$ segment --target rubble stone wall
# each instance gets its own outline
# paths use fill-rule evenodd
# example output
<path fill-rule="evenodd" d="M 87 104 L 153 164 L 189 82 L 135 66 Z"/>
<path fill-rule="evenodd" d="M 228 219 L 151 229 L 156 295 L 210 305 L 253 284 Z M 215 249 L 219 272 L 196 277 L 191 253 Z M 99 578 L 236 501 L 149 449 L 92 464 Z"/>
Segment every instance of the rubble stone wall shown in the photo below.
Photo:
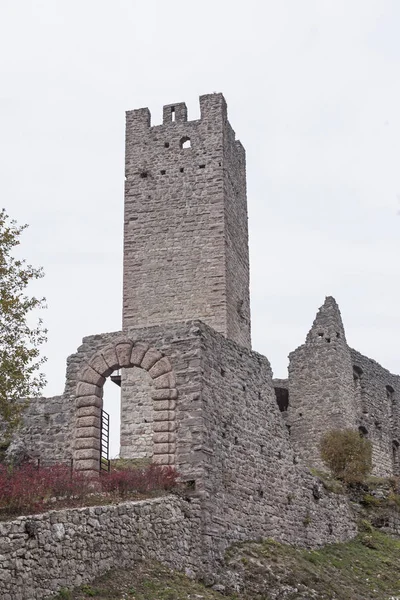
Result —
<path fill-rule="evenodd" d="M 172 568 L 198 573 L 202 568 L 202 559 L 198 504 L 194 498 L 191 503 L 173 496 L 156 499 L 113 505 L 56 511 L 33 516 L 21 517 L 14 521 L 0 523 L 0 595 L 2 600 L 45 600 L 53 596 L 62 588 L 71 588 L 89 582 L 113 568 L 132 568 L 140 559 L 155 559 Z"/>

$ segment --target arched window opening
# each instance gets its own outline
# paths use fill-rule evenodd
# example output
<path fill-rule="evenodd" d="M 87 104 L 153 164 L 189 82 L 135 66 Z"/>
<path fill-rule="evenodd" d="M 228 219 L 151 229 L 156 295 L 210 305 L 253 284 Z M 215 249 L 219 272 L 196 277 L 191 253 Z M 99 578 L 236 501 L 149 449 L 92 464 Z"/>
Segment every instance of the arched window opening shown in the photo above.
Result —
<path fill-rule="evenodd" d="M 175 107 L 171 107 L 171 121 L 175 123 L 176 117 Z"/>
<path fill-rule="evenodd" d="M 191 141 L 189 137 L 185 136 L 181 138 L 180 143 L 180 148 L 182 149 L 186 149 L 191 148 Z"/>

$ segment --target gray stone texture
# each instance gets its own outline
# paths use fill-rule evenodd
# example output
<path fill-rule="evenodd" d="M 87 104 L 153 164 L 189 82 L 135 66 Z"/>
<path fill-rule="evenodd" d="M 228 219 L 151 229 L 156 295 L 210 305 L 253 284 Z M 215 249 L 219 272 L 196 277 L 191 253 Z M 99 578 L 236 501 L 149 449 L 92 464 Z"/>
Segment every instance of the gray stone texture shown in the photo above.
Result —
<path fill-rule="evenodd" d="M 249 270 L 245 160 L 245 153 L 227 119 L 227 107 L 222 93 L 200 96 L 201 119 L 196 121 L 187 121 L 187 107 L 182 103 L 164 107 L 164 121 L 162 125 L 151 127 L 149 109 L 130 110 L 126 116 L 126 151 L 124 244 L 123 328 L 173 323 L 191 319 L 200 319 L 230 338 L 245 346 L 250 345 Z M 190 142 L 190 148 L 183 147 L 185 142 Z"/>
<path fill-rule="evenodd" d="M 45 600 L 53 596 L 62 588 L 70 588 L 87 583 L 112 568 L 131 568 L 141 559 L 157 560 L 174 569 L 188 569 L 195 573 L 201 573 L 202 565 L 198 502 L 193 498 L 191 503 L 173 496 L 169 496 L 152 500 L 80 509 L 69 509 L 20 518 L 11 522 L 0 523 L 0 595 L 2 600 Z"/>
<path fill-rule="evenodd" d="M 289 375 L 289 405 L 287 420 L 293 445 L 309 466 L 323 467 L 319 454 L 319 440 L 327 430 L 348 428 L 357 429 L 371 441 L 373 450 L 373 474 L 379 476 L 399 475 L 399 417 L 400 377 L 392 374 L 373 360 L 350 348 L 346 341 L 344 329 L 338 306 L 333 298 L 328 297 L 318 313 L 305 344 L 290 354 Z"/>

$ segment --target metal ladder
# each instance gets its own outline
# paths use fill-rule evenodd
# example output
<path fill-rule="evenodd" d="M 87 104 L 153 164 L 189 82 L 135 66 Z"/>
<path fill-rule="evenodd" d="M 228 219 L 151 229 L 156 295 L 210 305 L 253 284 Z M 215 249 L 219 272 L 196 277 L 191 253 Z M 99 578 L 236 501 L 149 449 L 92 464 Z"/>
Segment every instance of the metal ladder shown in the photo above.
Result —
<path fill-rule="evenodd" d="M 109 448 L 109 423 L 110 421 L 109 414 L 103 410 L 101 410 L 101 420 L 100 441 L 101 445 L 100 452 L 100 471 L 110 471 Z"/>

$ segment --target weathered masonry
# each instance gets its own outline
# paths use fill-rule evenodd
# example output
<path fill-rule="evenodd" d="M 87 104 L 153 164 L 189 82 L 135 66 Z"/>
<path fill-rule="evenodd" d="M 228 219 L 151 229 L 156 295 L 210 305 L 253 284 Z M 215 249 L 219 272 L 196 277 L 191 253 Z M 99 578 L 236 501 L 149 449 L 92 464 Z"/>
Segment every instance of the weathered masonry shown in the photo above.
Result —
<path fill-rule="evenodd" d="M 128 111 L 126 119 L 123 316 L 123 329 L 179 322 L 189 319 L 199 319 L 243 346 L 250 348 L 249 266 L 245 162 L 245 152 L 228 121 L 226 103 L 222 93 L 200 96 L 201 119 L 196 121 L 188 121 L 185 103 L 163 106 L 163 125 L 151 127 L 149 109 Z"/>
<path fill-rule="evenodd" d="M 151 505 L 150 530 L 159 531 L 159 514 L 175 513 L 170 522 L 174 565 L 210 571 L 231 542 L 269 536 L 289 543 L 315 546 L 349 538 L 357 531 L 345 498 L 328 494 L 309 470 L 310 465 L 320 467 L 319 442 L 325 430 L 351 427 L 372 440 L 375 475 L 400 475 L 400 378 L 348 346 L 338 305 L 332 297 L 326 298 L 303 345 L 290 354 L 288 379 L 273 380 L 269 360 L 250 349 L 249 269 L 245 153 L 227 119 L 227 106 L 221 93 L 200 97 L 201 119 L 189 122 L 184 102 L 163 107 L 163 125 L 151 126 L 148 108 L 127 112 L 124 241 L 123 317 L 122 330 L 85 337 L 77 352 L 68 358 L 65 390 L 61 396 L 32 400 L 26 412 L 24 425 L 10 448 L 10 454 L 22 445 L 25 454 L 45 460 L 72 461 L 76 469 L 90 473 L 100 470 L 102 389 L 108 376 L 121 385 L 121 458 L 147 457 L 158 465 L 174 465 L 191 494 L 189 499 L 160 501 Z M 144 547 L 138 541 L 142 554 L 159 557 L 170 564 L 157 544 Z M 113 533 L 107 530 L 108 566 L 115 565 Z M 121 520 L 112 508 L 103 511 L 112 515 L 118 529 Z M 95 552 L 95 536 L 87 539 L 89 552 Z M 126 509 L 130 515 L 142 514 L 141 507 Z M 59 564 L 60 581 L 70 574 Z M 126 552 L 126 564 L 135 559 L 135 552 Z M 46 536 L 53 529 L 43 517 Z M 59 547 L 60 556 L 68 555 L 70 548 Z M 38 542 L 37 561 L 43 556 Z M 181 513 L 188 522 L 180 527 Z M 177 538 L 184 535 L 184 548 Z"/>

